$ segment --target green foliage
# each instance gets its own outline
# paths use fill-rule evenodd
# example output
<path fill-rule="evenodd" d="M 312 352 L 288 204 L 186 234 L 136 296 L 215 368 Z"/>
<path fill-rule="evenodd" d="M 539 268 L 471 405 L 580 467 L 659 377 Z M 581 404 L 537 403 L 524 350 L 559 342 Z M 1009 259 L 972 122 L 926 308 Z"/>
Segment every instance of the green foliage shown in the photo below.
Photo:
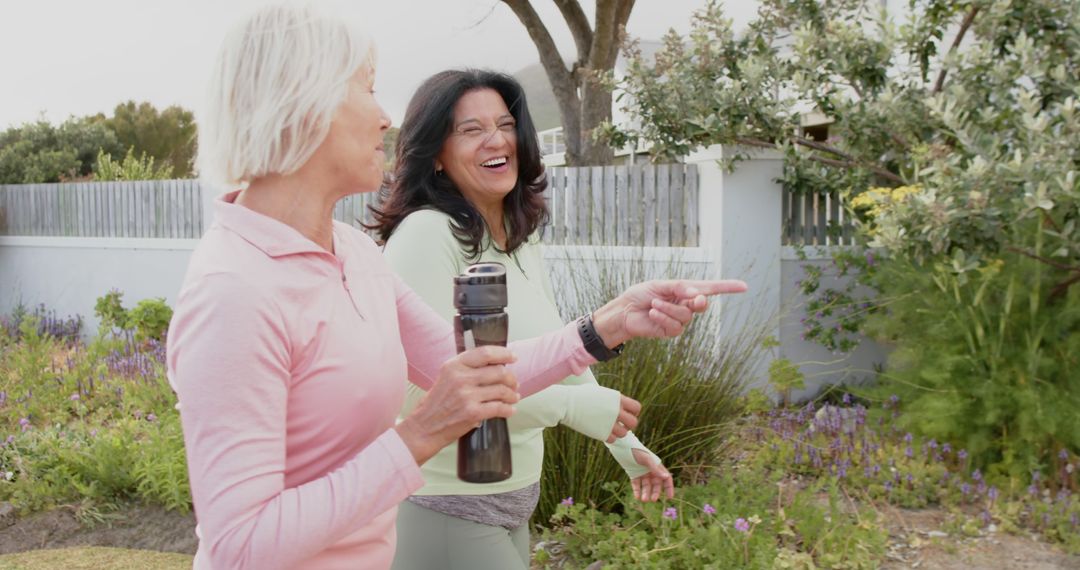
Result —
<path fill-rule="evenodd" d="M 1080 464 L 1077 456 L 1061 451 L 1041 469 L 1017 478 L 1001 472 L 984 472 L 977 467 L 977 457 L 957 443 L 917 437 L 905 429 L 921 411 L 921 402 L 907 402 L 892 394 L 871 410 L 844 394 L 841 404 L 830 404 L 817 408 L 813 402 L 798 409 L 776 409 L 760 415 L 742 434 L 745 461 L 741 468 L 799 480 L 835 482 L 848 496 L 914 509 L 933 507 L 948 509 L 952 520 L 945 527 L 962 536 L 977 536 L 993 523 L 1006 532 L 1033 531 L 1065 546 L 1069 551 L 1080 552 L 1080 497 L 1073 492 L 1077 487 Z M 876 398 L 876 391 L 870 390 L 869 397 Z"/>
<path fill-rule="evenodd" d="M 122 329 L 127 328 L 128 317 L 127 312 L 122 305 L 123 292 L 113 289 L 104 296 L 97 298 L 95 305 L 95 314 L 99 320 L 102 327 L 106 329 L 111 329 L 115 328 Z"/>
<path fill-rule="evenodd" d="M 652 65 L 634 57 L 621 84 L 630 111 L 643 119 L 641 128 L 624 132 L 608 127 L 609 139 L 646 138 L 660 154 L 677 154 L 707 144 L 740 145 L 735 160 L 756 146 L 785 152 L 784 184 L 794 192 L 841 192 L 850 199 L 859 236 L 885 261 L 872 271 L 860 266 L 858 282 L 875 286 L 881 311 L 873 312 L 850 289 L 821 288 L 824 271 L 811 270 L 801 287 L 811 296 L 807 336 L 839 351 L 850 348 L 851 333 L 862 329 L 894 347 L 881 389 L 905 395 L 912 431 L 966 445 L 976 465 L 1016 480 L 1048 465 L 1058 451 L 1080 452 L 1080 425 L 1074 412 L 1080 397 L 1077 366 L 1080 254 L 1080 3 L 1055 0 L 932 0 L 914 3 L 907 22 L 886 21 L 870 1 L 765 0 L 749 32 L 736 37 L 716 2 L 698 16 L 686 41 L 672 34 Z M 812 112 L 828 123 L 828 140 L 810 140 L 800 127 Z"/>
<path fill-rule="evenodd" d="M 172 310 L 166 303 L 164 298 L 143 299 L 133 308 L 129 310 L 125 309 L 122 304 L 123 293 L 117 290 L 112 290 L 95 301 L 95 314 L 99 318 L 103 331 L 117 329 L 134 331 L 136 341 L 143 342 L 152 339 L 159 342 L 163 340 L 172 316 Z"/>
<path fill-rule="evenodd" d="M 710 569 L 747 568 L 878 568 L 883 559 L 887 534 L 880 526 L 873 511 L 853 512 L 845 506 L 836 482 L 817 481 L 805 489 L 780 495 L 781 486 L 760 471 L 730 470 L 705 484 L 681 489 L 672 503 L 637 504 L 627 497 L 622 514 L 608 514 L 580 503 L 559 506 L 552 520 L 554 528 L 544 533 L 542 545 L 560 544 L 565 550 L 563 565 L 547 564 L 553 557 L 545 551 L 536 558 L 546 567 L 583 568 L 594 561 L 603 561 L 603 568 Z M 818 496 L 824 496 L 828 504 L 822 505 Z"/>
<path fill-rule="evenodd" d="M 192 176 L 197 129 L 192 112 L 177 106 L 172 106 L 160 111 L 148 102 L 137 103 L 133 101 L 127 101 L 116 106 L 112 117 L 105 119 L 105 123 L 114 131 L 123 148 L 133 149 L 136 155 L 142 157 L 148 156 L 158 162 L 163 169 L 169 167 L 176 178 L 188 178 Z M 112 155 L 119 156 L 119 152 Z"/>
<path fill-rule="evenodd" d="M 91 173 L 93 163 L 99 151 L 118 154 L 122 148 L 113 132 L 101 122 L 92 118 L 72 118 L 57 127 L 43 120 L 8 129 L 0 135 L 0 184 L 50 183 L 85 177 Z"/>
<path fill-rule="evenodd" d="M 39 332 L 35 317 L 22 319 L 19 340 L 0 346 L 0 501 L 9 501 L 25 513 L 63 504 L 77 504 L 80 518 L 87 522 L 102 521 L 119 503 L 134 500 L 157 504 L 183 512 L 191 508 L 183 445 L 175 397 L 164 376 L 164 347 L 152 339 L 141 342 L 105 335 L 86 345 Z"/>
<path fill-rule="evenodd" d="M 878 293 L 870 285 L 876 261 L 875 253 L 869 249 L 860 255 L 860 248 L 838 248 L 831 251 L 829 262 L 809 262 L 801 245 L 797 250 L 801 259 L 805 262 L 801 266 L 805 276 L 795 284 L 802 296 L 807 299 L 804 309 L 806 316 L 801 319 L 803 340 L 815 342 L 835 353 L 846 353 L 855 349 L 861 341 L 860 333 L 867 318 L 878 311 L 878 303 L 869 293 Z"/>
<path fill-rule="evenodd" d="M 888 311 L 871 317 L 866 329 L 876 337 L 897 346 L 890 356 L 882 389 L 897 393 L 909 402 L 907 424 L 916 432 L 965 446 L 979 467 L 1020 479 L 1047 466 L 1063 448 L 1075 454 L 1080 448 L 1080 418 L 1076 413 L 1080 400 L 1080 290 L 1072 288 L 1050 309 L 1040 301 L 1050 295 L 1055 283 L 1037 260 L 1014 254 L 998 262 L 965 271 L 959 258 L 949 265 L 915 266 L 903 259 L 884 261 L 877 277 Z"/>
<path fill-rule="evenodd" d="M 670 340 L 635 340 L 628 344 L 620 357 L 591 367 L 600 383 L 641 400 L 643 409 L 636 435 L 682 481 L 694 480 L 704 469 L 717 463 L 732 422 L 742 411 L 742 394 L 755 373 L 754 366 L 762 355 L 762 340 L 767 334 L 767 324 L 731 310 L 724 312 L 715 307 L 695 320 L 680 337 Z M 603 510 L 619 508 L 619 494 L 630 486 L 628 478 L 601 443 L 567 429 L 545 430 L 545 462 L 541 483 L 541 498 L 533 520 L 545 521 L 564 497 L 571 496 L 594 503 Z M 599 256 L 587 263 L 571 263 L 575 274 L 564 282 L 559 305 L 564 318 L 568 320 L 595 308 L 633 284 L 657 275 L 690 276 L 675 263 L 667 267 L 651 267 L 640 259 L 621 264 Z M 602 487 L 608 481 L 616 483 L 611 489 Z"/>
<path fill-rule="evenodd" d="M 164 180 L 173 178 L 173 168 L 170 164 L 155 165 L 155 158 L 147 156 L 144 152 L 138 159 L 134 155 L 134 149 L 132 146 L 128 151 L 122 162 L 115 161 L 111 156 L 100 150 L 93 168 L 95 180 L 105 181 L 158 180 Z"/>

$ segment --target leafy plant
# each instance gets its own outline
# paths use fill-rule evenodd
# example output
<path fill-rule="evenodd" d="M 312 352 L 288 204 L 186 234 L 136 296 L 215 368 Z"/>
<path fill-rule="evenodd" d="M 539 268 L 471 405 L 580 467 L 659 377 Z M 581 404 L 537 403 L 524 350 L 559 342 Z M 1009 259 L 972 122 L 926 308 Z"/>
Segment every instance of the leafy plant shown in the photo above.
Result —
<path fill-rule="evenodd" d="M 702 472 L 719 461 L 733 420 L 742 413 L 742 397 L 763 354 L 762 341 L 767 334 L 768 323 L 749 309 L 739 312 L 715 308 L 697 318 L 683 334 L 673 340 L 636 340 L 628 344 L 620 357 L 591 367 L 599 383 L 639 399 L 644 407 L 636 434 L 682 482 L 696 480 Z M 533 520 L 544 522 L 567 495 L 588 501 L 605 510 L 620 508 L 619 494 L 629 487 L 629 479 L 602 444 L 567 429 L 545 430 L 545 462 L 541 483 L 541 498 Z M 681 269 L 678 264 L 649 264 L 641 256 L 620 262 L 599 254 L 587 263 L 566 263 L 573 275 L 559 282 L 566 286 L 559 291 L 559 307 L 566 321 L 596 307 L 633 284 L 659 275 L 693 277 L 693 270 Z M 604 488 L 604 482 L 614 482 L 614 487 Z"/>

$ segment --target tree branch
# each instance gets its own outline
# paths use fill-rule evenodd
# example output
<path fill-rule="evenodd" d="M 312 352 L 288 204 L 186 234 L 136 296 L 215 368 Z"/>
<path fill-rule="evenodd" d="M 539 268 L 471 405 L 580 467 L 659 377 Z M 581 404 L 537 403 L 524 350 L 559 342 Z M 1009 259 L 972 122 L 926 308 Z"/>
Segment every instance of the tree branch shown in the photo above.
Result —
<path fill-rule="evenodd" d="M 593 40 L 593 32 L 589 22 L 578 0 L 553 0 L 559 9 L 573 37 L 577 50 L 577 62 L 582 65 L 587 64 Z"/>
<path fill-rule="evenodd" d="M 841 160 L 832 159 L 812 154 L 808 158 L 816 162 L 840 168 L 863 168 L 886 180 L 899 184 L 905 184 L 906 180 L 894 173 L 878 165 L 872 164 L 817 142 L 795 137 L 792 142 L 823 152 L 828 152 L 845 159 Z M 776 149 L 777 145 L 763 140 L 751 138 L 736 138 L 735 143 L 762 148 Z"/>
<path fill-rule="evenodd" d="M 593 39 L 588 58 L 588 68 L 593 71 L 608 70 L 612 68 L 617 54 L 617 24 L 616 17 L 620 4 L 620 0 L 596 0 L 596 12 Z"/>
<path fill-rule="evenodd" d="M 1054 286 L 1049 295 L 1047 300 L 1053 300 L 1065 294 L 1069 287 L 1079 282 L 1080 282 L 1080 271 L 1078 271 L 1070 278 Z"/>
<path fill-rule="evenodd" d="M 1080 267 L 1069 266 L 1063 263 L 1041 256 L 1032 253 L 1026 250 L 1014 246 L 1010 246 L 1005 249 L 1047 264 L 1053 267 L 1069 272 L 1075 271 L 1080 272 Z"/>
<path fill-rule="evenodd" d="M 979 5 L 974 5 L 964 19 L 950 48 L 949 55 L 957 50 L 979 10 Z M 945 66 L 945 57 L 942 61 L 943 67 L 939 73 L 933 89 L 932 94 L 937 94 L 943 89 L 945 80 L 947 73 L 947 69 Z"/>
<path fill-rule="evenodd" d="M 550 33 L 528 0 L 502 0 L 515 14 L 525 27 L 538 50 L 541 62 L 546 72 L 564 116 L 578 113 L 576 108 L 579 104 L 575 81 L 570 70 L 566 68 L 561 55 Z M 575 108 L 569 109 L 562 108 L 567 104 L 571 104 Z"/>

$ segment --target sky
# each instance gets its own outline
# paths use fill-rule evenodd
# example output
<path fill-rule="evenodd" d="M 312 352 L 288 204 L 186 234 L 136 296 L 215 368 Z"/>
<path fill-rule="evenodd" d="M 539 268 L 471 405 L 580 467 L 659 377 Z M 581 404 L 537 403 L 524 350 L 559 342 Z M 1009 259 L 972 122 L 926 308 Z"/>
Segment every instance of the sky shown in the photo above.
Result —
<path fill-rule="evenodd" d="M 148 101 L 160 109 L 176 104 L 195 110 L 202 95 L 208 69 L 220 41 L 231 24 L 265 0 L 0 0 L 0 130 L 44 117 L 55 124 L 73 116 L 110 112 L 119 103 L 127 100 Z M 377 97 L 396 124 L 400 122 L 410 95 L 423 79 L 443 69 L 468 66 L 492 68 L 512 73 L 539 60 L 534 44 L 509 8 L 497 0 L 352 0 L 346 9 L 357 16 L 378 44 Z M 658 39 L 670 28 L 686 33 L 694 12 L 705 7 L 706 0 L 637 0 L 627 27 L 630 34 L 643 39 Z M 575 45 L 553 1 L 532 0 L 564 56 L 572 56 Z M 726 0 L 728 12 L 738 26 L 754 17 L 756 0 Z M 594 1 L 580 0 L 591 20 Z"/>

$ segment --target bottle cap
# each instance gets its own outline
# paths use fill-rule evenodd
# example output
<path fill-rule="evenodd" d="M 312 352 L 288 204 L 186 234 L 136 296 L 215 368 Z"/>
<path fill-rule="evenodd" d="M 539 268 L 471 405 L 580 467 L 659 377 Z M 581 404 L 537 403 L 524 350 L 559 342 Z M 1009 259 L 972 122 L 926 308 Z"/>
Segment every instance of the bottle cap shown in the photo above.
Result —
<path fill-rule="evenodd" d="M 506 280 L 506 269 L 501 263 L 493 262 L 485 262 L 471 265 L 459 276 L 454 277 L 454 306 L 460 311 L 477 311 L 501 309 L 507 305 Z"/>

